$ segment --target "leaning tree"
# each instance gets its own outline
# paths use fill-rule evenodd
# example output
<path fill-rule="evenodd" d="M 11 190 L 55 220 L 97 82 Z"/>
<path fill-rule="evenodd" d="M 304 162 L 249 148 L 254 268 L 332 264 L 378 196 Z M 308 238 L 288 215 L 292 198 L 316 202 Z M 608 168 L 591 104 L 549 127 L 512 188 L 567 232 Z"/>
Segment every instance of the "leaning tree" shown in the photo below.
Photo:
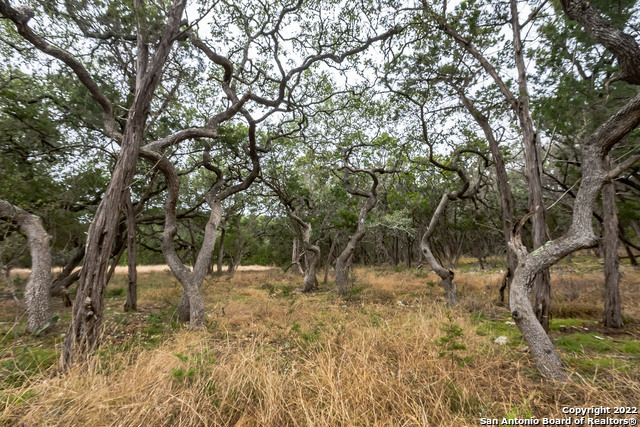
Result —
<path fill-rule="evenodd" d="M 533 359 L 542 373 L 551 378 L 562 379 L 566 377 L 561 360 L 551 341 L 535 318 L 528 296 L 532 278 L 539 272 L 554 264 L 567 255 L 579 249 L 591 246 L 597 242 L 592 223 L 593 209 L 602 187 L 640 160 L 640 155 L 633 154 L 608 167 L 606 158 L 612 149 L 640 125 L 640 95 L 636 95 L 595 130 L 581 140 L 582 163 L 581 167 L 582 177 L 576 195 L 570 228 L 564 235 L 531 252 L 523 245 L 520 236 L 520 229 L 524 222 L 533 212 L 526 216 L 514 230 L 510 244 L 517 253 L 518 263 L 511 290 L 511 314 L 530 347 Z M 615 80 L 637 85 L 640 81 L 640 47 L 634 38 L 615 27 L 605 20 L 600 13 L 584 0 L 562 0 L 562 6 L 567 16 L 580 22 L 595 41 L 602 44 L 613 53 L 618 61 L 619 68 Z"/>
<path fill-rule="evenodd" d="M 17 207 L 4 200 L 0 200 L 0 219 L 15 223 L 26 236 L 31 258 L 31 271 L 25 287 L 24 297 L 27 314 L 27 328 L 31 333 L 43 329 L 51 319 L 49 289 L 52 281 L 51 268 L 52 264 L 51 257 L 50 242 L 51 238 L 44 228 L 40 218 Z"/>

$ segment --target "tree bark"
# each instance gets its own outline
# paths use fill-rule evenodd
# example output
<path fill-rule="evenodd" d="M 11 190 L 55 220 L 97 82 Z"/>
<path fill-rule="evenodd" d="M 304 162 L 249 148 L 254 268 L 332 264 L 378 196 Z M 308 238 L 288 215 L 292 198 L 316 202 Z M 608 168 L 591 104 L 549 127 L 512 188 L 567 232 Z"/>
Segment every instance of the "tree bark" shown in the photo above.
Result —
<path fill-rule="evenodd" d="M 231 261 L 227 273 L 230 275 L 234 275 L 241 263 L 243 253 L 245 244 L 246 243 L 243 235 L 242 234 L 240 229 L 238 229 L 238 236 L 236 252 L 235 256 L 231 258 Z"/>
<path fill-rule="evenodd" d="M 128 276 L 128 280 L 127 295 L 124 307 L 125 312 L 137 310 L 137 248 L 136 241 L 135 218 L 135 213 L 131 198 L 130 190 L 127 190 L 127 194 L 125 199 L 127 230 L 127 254 Z"/>
<path fill-rule="evenodd" d="M 613 80 L 621 80 L 636 85 L 640 84 L 640 58 L 635 54 L 639 46 L 633 36 L 628 35 L 614 27 L 601 15 L 599 11 L 592 6 L 587 1 L 581 0 L 561 0 L 562 6 L 567 16 L 571 19 L 579 22 L 594 41 L 604 46 L 609 50 L 614 53 L 618 61 L 619 69 L 618 76 Z"/>
<path fill-rule="evenodd" d="M 114 246 L 114 250 L 111 259 L 111 263 L 105 279 L 106 285 L 107 287 L 111 279 L 115 273 L 115 271 L 126 248 L 126 226 L 123 228 L 119 226 L 119 233 L 116 239 Z"/>
<path fill-rule="evenodd" d="M 529 203 L 535 213 L 533 220 L 533 233 L 534 247 L 539 247 L 546 242 L 546 225 L 544 209 L 542 202 L 542 191 L 540 166 L 537 157 L 537 139 L 529 109 L 529 99 L 521 38 L 521 33 L 516 0 L 511 0 L 511 21 L 513 36 L 514 57 L 518 73 L 518 83 L 519 95 L 516 97 L 509 87 L 501 78 L 495 68 L 471 42 L 463 37 L 441 17 L 438 18 L 440 27 L 476 59 L 494 81 L 505 98 L 507 103 L 518 117 L 523 137 L 523 142 L 525 153 L 525 174 L 529 190 Z M 549 276 L 546 272 L 537 281 L 537 299 L 536 306 L 540 307 L 539 313 L 542 321 L 548 323 L 548 295 L 550 287 Z M 503 199 L 503 212 L 506 206 Z M 492 149 L 492 154 L 496 150 Z"/>
<path fill-rule="evenodd" d="M 635 233 L 639 243 L 640 243 L 640 225 L 636 220 L 632 220 L 631 222 L 632 228 L 633 229 Z"/>
<path fill-rule="evenodd" d="M 217 273 L 222 274 L 222 267 L 224 256 L 224 247 L 226 232 L 226 216 L 221 221 L 220 226 L 221 230 L 220 235 L 219 248 L 217 260 Z"/>
<path fill-rule="evenodd" d="M 393 239 L 394 244 L 393 247 L 393 254 L 392 259 L 393 265 L 394 267 L 398 265 L 399 261 L 399 239 L 397 233 L 395 233 Z"/>
<path fill-rule="evenodd" d="M 317 272 L 317 268 L 321 258 L 321 254 L 320 247 L 311 243 L 311 233 L 312 231 L 311 224 L 303 219 L 299 214 L 299 209 L 303 206 L 303 202 L 300 198 L 300 204 L 294 208 L 291 202 L 287 203 L 289 210 L 289 215 L 293 221 L 299 240 L 302 244 L 305 254 L 305 266 L 302 292 L 310 292 L 318 289 Z"/>
<path fill-rule="evenodd" d="M 303 239 L 302 239 L 307 259 L 305 267 L 302 292 L 310 292 L 318 288 L 317 273 L 317 267 L 321 258 L 321 254 L 320 247 L 311 243 L 310 242 L 311 227 L 309 227 L 304 229 L 303 234 Z"/>
<path fill-rule="evenodd" d="M 526 256 L 520 256 L 518 267 L 516 268 L 510 291 L 509 301 L 511 309 L 511 315 L 529 346 L 531 355 L 539 370 L 544 376 L 553 379 L 564 380 L 566 376 L 562 362 L 550 339 L 534 313 L 529 297 L 529 291 L 535 269 L 528 268 L 526 261 Z"/>
<path fill-rule="evenodd" d="M 604 265 L 605 281 L 604 306 L 603 326 L 613 328 L 619 328 L 623 327 L 621 308 L 621 299 L 619 289 L 620 276 L 619 265 L 619 257 L 618 253 L 619 243 L 618 232 L 619 228 L 615 198 L 615 185 L 612 180 L 604 185 L 602 191 L 603 223 L 604 235 L 602 244 L 604 251 L 604 257 L 605 261 Z M 611 165 L 610 156 L 605 159 L 605 167 L 609 170 Z"/>
<path fill-rule="evenodd" d="M 85 244 L 77 248 L 76 252 L 73 256 L 67 263 L 63 269 L 53 281 L 50 290 L 50 295 L 53 297 L 62 296 L 66 295 L 65 306 L 71 306 L 71 302 L 68 298 L 68 293 L 67 288 L 80 277 L 80 270 L 73 271 L 83 260 L 85 253 Z M 68 305 L 66 304 L 68 299 Z"/>
<path fill-rule="evenodd" d="M 300 263 L 300 259 L 301 257 L 300 252 L 299 246 L 300 248 L 300 240 L 297 236 L 292 239 L 291 271 L 297 275 L 303 275 L 304 273 Z"/>
<path fill-rule="evenodd" d="M 27 329 L 33 333 L 44 327 L 51 320 L 50 309 L 50 295 L 49 291 L 52 281 L 51 267 L 52 263 L 49 244 L 51 238 L 44 228 L 41 220 L 38 216 L 28 213 L 4 200 L 0 200 L 0 217 L 10 218 L 13 222 L 17 223 L 21 230 L 26 234 L 31 258 L 31 271 L 25 287 L 24 297 L 27 314 Z"/>
<path fill-rule="evenodd" d="M 331 265 L 331 261 L 339 236 L 340 235 L 336 234 L 333 239 L 330 246 L 329 252 L 327 256 L 327 260 L 326 262 L 324 275 L 324 279 L 323 283 L 327 283 L 328 279 L 329 271 Z"/>
<path fill-rule="evenodd" d="M 197 257 L 192 271 L 184 265 L 177 253 L 174 244 L 174 239 L 177 233 L 177 220 L 176 209 L 179 193 L 179 179 L 174 167 L 164 155 L 156 150 L 162 149 L 150 144 L 141 149 L 140 154 L 161 170 L 165 177 L 168 192 L 165 202 L 165 226 L 162 238 L 162 250 L 166 261 L 175 277 L 179 280 L 183 287 L 183 292 L 176 311 L 181 321 L 189 321 L 191 329 L 205 329 L 205 303 L 201 288 L 215 248 L 217 229 L 222 219 L 222 201 L 233 194 L 247 189 L 260 173 L 258 150 L 256 143 L 256 125 L 247 112 L 245 116 L 249 122 L 249 146 L 246 150 L 250 159 L 252 166 L 250 173 L 239 183 L 222 189 L 226 182 L 222 172 L 219 168 L 211 163 L 208 148 L 203 155 L 203 166 L 208 170 L 214 172 L 217 178 L 215 182 L 205 195 L 205 199 L 210 208 L 210 215 L 205 227 L 203 242 Z M 235 114 L 234 109 L 241 107 L 235 104 L 225 112 L 219 114 L 217 120 L 228 120 Z M 242 252 L 242 242 L 239 242 L 239 256 Z M 218 123 L 214 119 L 214 126 Z"/>

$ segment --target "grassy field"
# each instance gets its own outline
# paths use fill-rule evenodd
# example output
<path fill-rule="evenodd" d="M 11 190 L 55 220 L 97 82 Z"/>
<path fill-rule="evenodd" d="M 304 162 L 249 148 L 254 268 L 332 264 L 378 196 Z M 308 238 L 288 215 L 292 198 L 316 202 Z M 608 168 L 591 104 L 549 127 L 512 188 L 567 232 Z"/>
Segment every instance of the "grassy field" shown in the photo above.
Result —
<path fill-rule="evenodd" d="M 455 309 L 445 309 L 443 293 L 434 274 L 399 268 L 356 268 L 354 288 L 347 298 L 338 297 L 331 282 L 310 296 L 295 291 L 302 279 L 274 269 L 237 272 L 234 277 L 208 276 L 203 288 L 208 303 L 208 326 L 205 332 L 192 332 L 174 320 L 173 311 L 181 293 L 181 287 L 166 269 L 140 270 L 139 312 L 123 313 L 126 276 L 117 273 L 108 288 L 103 343 L 88 362 L 65 375 L 53 375 L 70 314 L 56 299 L 54 309 L 61 319 L 43 338 L 26 335 L 23 308 L 9 297 L 6 283 L 0 308 L 0 425 L 143 425 L 303 425 L 395 425 L 480 425 L 480 418 L 563 417 L 562 407 L 637 406 L 640 398 L 640 270 L 625 266 L 621 289 L 626 328 L 618 332 L 601 327 L 603 273 L 597 260 L 576 257 L 571 264 L 562 264 L 553 268 L 553 307 L 552 336 L 571 374 L 570 383 L 546 383 L 536 372 L 517 328 L 509 323 L 508 310 L 496 303 L 500 270 L 477 271 L 473 263 L 462 264 L 456 278 L 461 302 Z M 493 342 L 498 336 L 508 337 L 505 346 Z"/>

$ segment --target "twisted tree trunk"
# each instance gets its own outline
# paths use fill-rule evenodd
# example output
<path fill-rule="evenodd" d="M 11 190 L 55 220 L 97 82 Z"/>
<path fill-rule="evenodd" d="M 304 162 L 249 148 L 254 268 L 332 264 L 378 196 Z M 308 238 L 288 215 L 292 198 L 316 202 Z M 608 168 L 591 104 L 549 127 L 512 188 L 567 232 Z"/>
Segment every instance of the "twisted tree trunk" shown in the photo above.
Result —
<path fill-rule="evenodd" d="M 292 243 L 291 266 L 291 271 L 295 274 L 300 275 L 304 275 L 303 269 L 300 262 L 301 255 L 300 246 L 300 240 L 298 236 L 293 238 Z"/>
<path fill-rule="evenodd" d="M 50 309 L 50 288 L 52 280 L 51 268 L 52 264 L 49 244 L 51 238 L 45 230 L 39 217 L 29 213 L 3 200 L 0 200 L 0 216 L 15 222 L 26 235 L 32 263 L 29 278 L 26 284 L 24 295 L 27 314 L 27 329 L 31 332 L 37 331 L 45 326 L 51 320 Z"/>
<path fill-rule="evenodd" d="M 458 197 L 454 194 L 446 193 L 442 197 L 440 202 L 433 215 L 429 225 L 421 240 L 421 250 L 423 255 L 433 270 L 441 279 L 441 284 L 445 291 L 447 298 L 447 306 L 454 306 L 458 304 L 457 293 L 457 287 L 453 281 L 455 275 L 453 271 L 449 269 L 445 269 L 438 261 L 433 254 L 430 247 L 430 239 L 434 232 L 436 224 L 444 214 L 445 208 L 449 201 Z"/>
<path fill-rule="evenodd" d="M 200 289 L 215 247 L 217 228 L 222 216 L 222 208 L 221 201 L 214 197 L 218 187 L 217 184 L 207 195 L 207 202 L 211 209 L 210 215 L 205 228 L 203 243 L 192 271 L 182 262 L 174 246 L 174 238 L 177 233 L 176 207 L 179 193 L 179 181 L 178 176 L 172 164 L 163 156 L 158 153 L 142 149 L 140 154 L 155 164 L 165 176 L 168 193 L 165 202 L 165 226 L 161 245 L 164 257 L 171 271 L 183 286 L 183 293 L 176 309 L 178 317 L 181 321 L 189 321 L 191 329 L 201 329 L 205 327 L 205 301 Z"/>
<path fill-rule="evenodd" d="M 348 173 L 345 171 L 345 181 L 347 184 L 347 191 L 352 194 L 367 198 L 365 203 L 361 208 L 355 233 L 349 239 L 345 248 L 336 259 L 336 267 L 335 265 L 337 291 L 339 295 L 346 295 L 349 289 L 349 281 L 348 276 L 354 252 L 357 245 L 362 239 L 366 233 L 366 216 L 375 206 L 377 202 L 377 189 L 379 181 L 375 171 L 360 171 L 368 173 L 372 180 L 372 185 L 369 192 L 352 189 L 349 184 L 348 179 Z"/>
<path fill-rule="evenodd" d="M 311 226 L 296 215 L 295 216 L 294 220 L 298 221 L 298 226 L 301 239 L 305 252 L 306 259 L 302 292 L 310 292 L 318 288 L 317 273 L 317 267 L 321 258 L 321 252 L 319 246 L 315 245 L 310 242 L 311 232 Z M 300 223 L 304 223 L 304 227 L 300 224 Z"/>
<path fill-rule="evenodd" d="M 577 250 L 593 246 L 598 240 L 594 232 L 592 222 L 593 209 L 599 192 L 603 185 L 617 176 L 640 159 L 638 155 L 632 156 L 607 172 L 603 167 L 603 159 L 614 145 L 640 124 L 640 95 L 637 95 L 613 116 L 585 138 L 582 144 L 582 178 L 580 187 L 576 195 L 571 227 L 565 235 L 549 242 L 542 247 L 529 253 L 521 242 L 518 229 L 512 238 L 510 244 L 518 256 L 518 266 L 515 272 L 510 295 L 511 314 L 530 347 L 532 356 L 538 368 L 545 376 L 555 379 L 565 379 L 566 375 L 560 358 L 548 336 L 536 318 L 528 297 L 534 277 L 540 272 L 554 264 L 567 255 Z"/>

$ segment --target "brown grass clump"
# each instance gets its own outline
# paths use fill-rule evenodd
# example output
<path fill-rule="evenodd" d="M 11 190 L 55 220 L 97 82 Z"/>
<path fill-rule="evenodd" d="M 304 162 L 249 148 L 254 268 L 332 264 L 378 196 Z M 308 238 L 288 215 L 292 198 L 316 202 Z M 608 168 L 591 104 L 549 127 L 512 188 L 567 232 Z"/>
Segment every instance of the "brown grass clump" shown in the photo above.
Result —
<path fill-rule="evenodd" d="M 273 270 L 237 272 L 235 276 L 211 276 L 204 285 L 208 308 L 206 332 L 192 332 L 170 320 L 173 308 L 180 294 L 180 286 L 161 270 L 141 274 L 140 313 L 123 316 L 119 311 L 124 296 L 109 299 L 104 344 L 87 363 L 53 379 L 44 367 L 24 376 L 25 381 L 0 386 L 0 423 L 16 425 L 175 425 L 186 426 L 213 425 L 310 425 L 423 426 L 478 425 L 480 417 L 562 417 L 562 406 L 635 406 L 640 398 L 640 379 L 636 369 L 572 370 L 572 381 L 564 384 L 544 382 L 535 371 L 517 331 L 505 323 L 508 311 L 493 304 L 500 272 L 458 274 L 461 303 L 456 309 L 443 308 L 443 294 L 434 275 L 421 272 L 358 268 L 353 292 L 344 299 L 336 296 L 330 283 L 309 296 L 295 291 L 302 279 Z M 493 344 L 494 334 L 507 334 L 510 342 L 503 347 Z M 16 345 L 37 345 L 37 338 L 22 337 Z M 581 363 L 589 361 L 588 355 L 562 354 L 568 359 L 575 356 Z M 586 276 L 585 286 L 591 286 L 592 277 Z M 593 303 L 589 292 L 583 303 Z M 8 349 L 8 340 L 0 343 Z"/>

